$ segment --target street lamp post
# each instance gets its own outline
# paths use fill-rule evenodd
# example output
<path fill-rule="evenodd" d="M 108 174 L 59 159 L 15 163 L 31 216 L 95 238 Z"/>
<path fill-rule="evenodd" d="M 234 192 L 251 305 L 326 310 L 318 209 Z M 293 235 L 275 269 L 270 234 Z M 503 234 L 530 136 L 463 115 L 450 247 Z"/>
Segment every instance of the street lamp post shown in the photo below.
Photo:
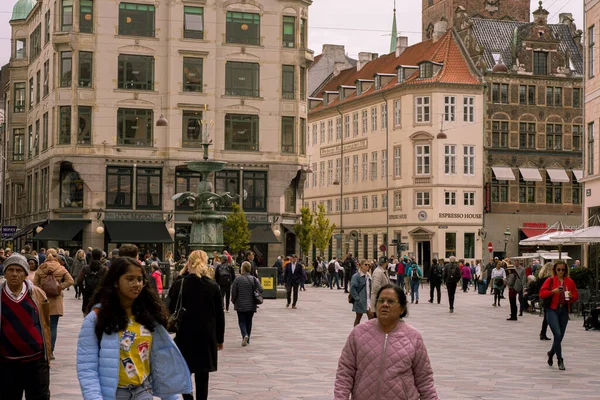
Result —
<path fill-rule="evenodd" d="M 505 259 L 507 256 L 507 246 L 509 242 L 511 237 L 511 233 L 508 227 L 504 233 L 504 253 Z"/>

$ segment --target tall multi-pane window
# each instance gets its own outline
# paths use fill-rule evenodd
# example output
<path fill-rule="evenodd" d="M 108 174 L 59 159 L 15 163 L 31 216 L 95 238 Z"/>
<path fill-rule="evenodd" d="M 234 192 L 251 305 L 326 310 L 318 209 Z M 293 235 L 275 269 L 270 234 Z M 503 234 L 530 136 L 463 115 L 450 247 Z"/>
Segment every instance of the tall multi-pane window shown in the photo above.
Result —
<path fill-rule="evenodd" d="M 445 258 L 448 258 L 452 256 L 456 256 L 456 232 L 446 232 L 445 235 Z"/>
<path fill-rule="evenodd" d="M 519 203 L 535 203 L 535 181 L 527 181 L 520 177 L 519 182 Z"/>
<path fill-rule="evenodd" d="M 162 198 L 162 170 L 157 168 L 137 168 L 136 173 L 136 209 L 162 209 L 162 204 L 161 200 Z"/>
<path fill-rule="evenodd" d="M 300 100 L 305 101 L 306 101 L 307 80 L 307 75 L 306 68 L 304 67 L 300 67 Z"/>
<path fill-rule="evenodd" d="M 50 209 L 49 208 L 49 167 L 41 169 L 40 179 L 41 181 L 41 191 L 40 189 L 41 197 L 41 209 L 42 211 Z"/>
<path fill-rule="evenodd" d="M 47 150 L 48 146 L 49 132 L 49 116 L 48 112 L 47 112 L 43 114 L 42 121 L 42 151 L 43 151 Z"/>
<path fill-rule="evenodd" d="M 189 192 L 195 192 L 198 188 L 198 186 L 202 179 L 202 175 L 198 172 L 192 171 L 182 168 L 177 168 L 175 172 L 175 189 L 176 193 Z M 194 208 L 188 199 L 186 201 L 180 204 L 176 203 L 175 206 L 176 210 L 191 210 Z"/>
<path fill-rule="evenodd" d="M 546 173 L 546 204 L 562 204 L 562 182 L 552 182 L 550 176 Z"/>
<path fill-rule="evenodd" d="M 33 143 L 33 156 L 37 156 L 39 153 L 39 139 L 41 131 L 40 121 L 38 118 L 35 123 L 35 127 Z"/>
<path fill-rule="evenodd" d="M 80 33 L 93 33 L 94 20 L 93 13 L 93 0 L 80 0 L 79 26 Z"/>
<path fill-rule="evenodd" d="M 183 57 L 183 92 L 203 92 L 203 58 Z"/>
<path fill-rule="evenodd" d="M 282 34 L 283 42 L 283 47 L 290 48 L 295 48 L 295 43 L 296 29 L 295 31 L 296 23 L 296 17 L 292 16 L 283 16 L 283 36 Z"/>
<path fill-rule="evenodd" d="M 234 43 L 254 45 L 260 45 L 260 14 L 228 11 L 226 15 L 226 43 Z"/>
<path fill-rule="evenodd" d="M 582 106 L 582 89 L 580 88 L 573 88 L 572 91 L 572 104 L 573 108 L 578 108 Z"/>
<path fill-rule="evenodd" d="M 371 118 L 372 126 L 371 128 L 373 132 L 377 131 L 378 123 L 378 111 L 377 107 L 372 107 L 371 110 Z"/>
<path fill-rule="evenodd" d="M 456 205 L 456 191 L 445 191 L 444 194 L 445 201 L 445 205 L 452 206 Z"/>
<path fill-rule="evenodd" d="M 327 121 L 327 139 L 328 143 L 332 142 L 333 140 L 333 119 L 332 121 L 331 119 Z"/>
<path fill-rule="evenodd" d="M 343 178 L 344 184 L 348 184 L 349 183 L 350 171 L 350 157 L 345 157 L 344 160 L 344 169 L 343 174 L 344 174 Z"/>
<path fill-rule="evenodd" d="M 22 59 L 26 57 L 27 56 L 26 51 L 26 45 L 27 39 L 23 38 L 19 39 L 15 39 L 15 53 L 14 58 L 18 59 Z"/>
<path fill-rule="evenodd" d="M 58 130 L 59 128 L 58 143 L 60 145 L 66 145 L 71 144 L 71 106 L 59 106 L 59 113 Z"/>
<path fill-rule="evenodd" d="M 381 201 L 382 209 L 387 209 L 388 207 L 388 198 L 387 194 L 382 194 L 381 197 Z"/>
<path fill-rule="evenodd" d="M 533 123 L 521 122 L 519 125 L 519 145 L 521 149 L 534 149 L 536 141 L 536 124 L 534 121 Z"/>
<path fill-rule="evenodd" d="M 49 43 L 51 35 L 51 29 L 50 14 L 50 10 L 49 10 L 45 13 L 44 20 L 45 34 L 45 38 L 44 45 L 48 43 Z"/>
<path fill-rule="evenodd" d="M 463 98 L 463 121 L 466 122 L 474 122 L 474 107 L 475 98 L 470 96 Z"/>
<path fill-rule="evenodd" d="M 456 174 L 456 145 L 444 145 L 444 174 Z"/>
<path fill-rule="evenodd" d="M 307 132 L 306 123 L 306 119 L 304 118 L 300 118 L 299 121 L 300 121 L 299 128 L 299 140 L 298 140 L 300 148 L 300 155 L 306 155 Z"/>
<path fill-rule="evenodd" d="M 576 205 L 581 204 L 582 199 L 581 194 L 581 184 L 578 182 L 576 177 L 574 173 L 573 172 L 571 181 L 572 183 L 572 204 Z"/>
<path fill-rule="evenodd" d="M 335 167 L 334 184 L 340 184 L 341 176 L 340 177 L 341 169 L 341 160 L 340 158 L 336 158 L 335 163 Z"/>
<path fill-rule="evenodd" d="M 120 54 L 118 57 L 118 88 L 121 89 L 148 90 L 154 90 L 154 57 L 150 56 L 144 56 Z"/>
<path fill-rule="evenodd" d="M 594 150 L 595 152 L 594 143 L 594 122 L 590 122 L 587 126 L 587 150 L 586 154 L 587 162 L 587 174 L 592 176 L 595 172 L 594 159 Z"/>
<path fill-rule="evenodd" d="M 344 116 L 344 136 L 345 138 L 349 138 L 350 136 L 350 116 L 349 114 Z"/>
<path fill-rule="evenodd" d="M 415 119 L 417 123 L 430 122 L 430 96 L 424 96 L 422 97 L 415 97 L 415 109 L 416 117 Z"/>
<path fill-rule="evenodd" d="M 13 129 L 13 144 L 12 161 L 23 161 L 25 153 L 25 130 L 21 128 Z"/>
<path fill-rule="evenodd" d="M 201 133 L 202 125 L 202 118 L 203 114 L 202 111 L 188 111 L 184 110 L 182 113 L 182 148 L 188 148 L 199 147 L 203 140 Z"/>
<path fill-rule="evenodd" d="M 558 107 L 562 106 L 562 87 L 547 87 L 546 90 L 546 105 L 549 106 L 554 106 Z"/>
<path fill-rule="evenodd" d="M 572 127 L 572 150 L 577 151 L 581 151 L 583 148 L 583 126 L 581 125 L 577 125 L 573 124 Z"/>
<path fill-rule="evenodd" d="M 342 117 L 337 117 L 336 120 L 336 140 L 341 140 L 342 136 Z"/>
<path fill-rule="evenodd" d="M 313 188 L 317 187 L 318 181 L 317 182 L 318 174 L 317 163 L 313 163 L 312 166 L 313 173 L 312 174 L 312 186 Z"/>
<path fill-rule="evenodd" d="M 119 108 L 117 112 L 117 144 L 129 146 L 153 146 L 153 111 L 148 109 L 139 109 Z"/>
<path fill-rule="evenodd" d="M 203 8 L 201 7 L 184 6 L 184 38 L 193 39 L 204 39 L 204 21 Z"/>
<path fill-rule="evenodd" d="M 420 191 L 416 192 L 416 206 L 429 206 L 431 205 L 430 198 L 430 192 L 428 191 Z"/>
<path fill-rule="evenodd" d="M 362 134 L 364 135 L 368 133 L 368 112 L 365 108 L 363 111 L 362 109 L 362 120 L 361 118 L 362 124 Z"/>
<path fill-rule="evenodd" d="M 354 155 L 353 158 L 353 163 L 352 167 L 353 171 L 352 170 L 353 179 L 353 183 L 358 183 L 359 179 L 359 157 L 358 155 Z"/>
<path fill-rule="evenodd" d="M 401 147 L 395 147 L 393 151 L 394 151 L 394 177 L 400 177 L 401 175 Z"/>
<path fill-rule="evenodd" d="M 77 144 L 92 144 L 92 107 L 86 106 L 78 106 L 78 120 L 79 120 L 77 132 Z"/>
<path fill-rule="evenodd" d="M 562 150 L 563 147 L 562 142 L 562 137 L 563 132 L 562 128 L 562 124 L 546 124 L 546 150 Z"/>
<path fill-rule="evenodd" d="M 465 145 L 463 148 L 463 159 L 464 169 L 463 173 L 466 175 L 475 175 L 475 146 Z"/>
<path fill-rule="evenodd" d="M 320 162 L 319 175 L 319 185 L 320 187 L 324 187 L 325 185 L 325 162 L 323 161 Z"/>
<path fill-rule="evenodd" d="M 106 202 L 106 208 L 132 209 L 133 177 L 133 168 L 129 167 L 107 167 L 107 179 Z"/>
<path fill-rule="evenodd" d="M 492 189 L 491 194 L 492 202 L 500 202 L 504 203 L 508 202 L 508 181 L 502 180 L 496 180 L 494 177 L 492 180 Z"/>
<path fill-rule="evenodd" d="M 281 149 L 282 153 L 295 153 L 295 117 L 285 117 L 285 116 L 281 118 L 281 124 L 282 140 Z"/>
<path fill-rule="evenodd" d="M 402 192 L 400 191 L 395 191 L 394 194 L 394 208 L 397 209 L 401 209 L 402 207 Z"/>
<path fill-rule="evenodd" d="M 317 125 L 315 124 L 313 124 L 312 129 L 312 135 L 313 139 L 312 140 L 312 144 L 315 145 L 317 144 Z"/>
<path fill-rule="evenodd" d="M 93 57 L 93 53 L 89 52 L 79 52 L 79 64 L 78 73 L 79 87 L 84 87 L 88 88 L 92 87 L 92 79 L 93 75 L 92 73 Z"/>
<path fill-rule="evenodd" d="M 39 69 L 36 74 L 36 104 L 39 104 L 41 97 L 41 72 Z"/>
<path fill-rule="evenodd" d="M 372 195 L 371 198 L 371 208 L 374 210 L 378 209 L 378 200 L 379 196 L 377 195 Z"/>
<path fill-rule="evenodd" d="M 322 121 L 320 123 L 320 142 L 321 144 L 325 143 L 325 123 L 326 122 Z"/>
<path fill-rule="evenodd" d="M 359 132 L 359 123 L 358 121 L 359 117 L 358 112 L 354 112 L 356 113 L 353 113 L 353 135 L 354 137 L 358 136 Z"/>
<path fill-rule="evenodd" d="M 595 50 L 595 28 L 596 27 L 592 26 L 588 28 L 587 42 L 588 40 L 587 56 L 588 78 L 594 78 L 594 72 Z"/>
<path fill-rule="evenodd" d="M 475 192 L 464 192 L 464 205 L 467 206 L 474 206 L 475 204 Z"/>
<path fill-rule="evenodd" d="M 370 179 L 372 180 L 376 180 L 377 178 L 378 158 L 378 153 L 379 152 L 375 151 L 371 153 L 371 174 Z"/>
<path fill-rule="evenodd" d="M 456 109 L 456 97 L 454 96 L 445 96 L 444 99 L 444 120 L 450 122 L 455 121 Z"/>
<path fill-rule="evenodd" d="M 62 0 L 61 9 L 61 31 L 65 32 L 73 30 L 73 0 Z"/>
<path fill-rule="evenodd" d="M 535 105 L 536 103 L 536 86 L 520 85 L 519 88 L 519 104 L 524 105 Z"/>
<path fill-rule="evenodd" d="M 252 63 L 228 61 L 226 64 L 225 78 L 226 86 L 225 91 L 227 95 L 241 96 L 256 97 L 260 97 L 260 67 L 258 63 Z"/>
<path fill-rule="evenodd" d="M 475 257 L 475 233 L 471 232 L 466 232 L 468 233 L 464 233 L 464 258 L 468 258 L 471 259 Z"/>
<path fill-rule="evenodd" d="M 430 175 L 430 145 L 415 145 L 416 163 L 416 175 Z"/>
<path fill-rule="evenodd" d="M 225 150 L 252 151 L 259 151 L 259 115 L 235 114 L 225 114 Z"/>
<path fill-rule="evenodd" d="M 13 109 L 14 113 L 20 113 L 25 112 L 26 104 L 26 84 L 23 82 L 19 82 L 14 84 L 14 105 Z"/>
<path fill-rule="evenodd" d="M 492 147 L 499 148 L 508 148 L 508 132 L 509 126 L 508 121 L 492 121 Z"/>
<path fill-rule="evenodd" d="M 398 99 L 394 101 L 394 125 L 397 127 L 401 125 L 401 101 L 402 100 Z"/>
<path fill-rule="evenodd" d="M 123 3 L 125 2 L 119 4 L 119 29 L 118 34 L 121 35 L 131 36 L 154 37 L 155 35 L 155 8 L 153 5 L 143 4 Z"/>
<path fill-rule="evenodd" d="M 344 211 L 349 211 L 350 209 L 350 199 L 348 198 L 344 198 Z"/>
<path fill-rule="evenodd" d="M 533 70 L 534 75 L 547 75 L 548 71 L 548 52 L 533 51 Z"/>
<path fill-rule="evenodd" d="M 295 67 L 292 65 L 282 65 L 282 97 L 285 99 L 295 99 Z"/>
<path fill-rule="evenodd" d="M 368 210 L 368 196 L 362 196 L 362 210 Z"/>
<path fill-rule="evenodd" d="M 328 160 L 327 165 L 327 186 L 328 186 L 332 185 L 333 181 L 333 160 Z"/>
<path fill-rule="evenodd" d="M 493 103 L 497 103 L 508 104 L 508 93 L 509 85 L 507 84 L 493 83 L 492 86 L 492 101 Z"/>
<path fill-rule="evenodd" d="M 34 80 L 35 79 L 31 78 L 29 80 L 29 109 L 30 111 L 33 107 L 34 103 Z"/>
<path fill-rule="evenodd" d="M 362 181 L 366 181 L 368 178 L 368 153 L 363 153 L 362 156 Z"/>
<path fill-rule="evenodd" d="M 381 105 L 381 128 L 383 129 L 387 129 L 388 124 L 387 103 L 385 103 Z"/>
<path fill-rule="evenodd" d="M 387 150 L 382 150 L 381 153 L 381 174 L 382 178 L 385 178 L 387 175 L 387 161 L 388 155 Z"/>
<path fill-rule="evenodd" d="M 49 60 L 48 60 L 44 62 L 43 71 L 44 71 L 43 84 L 43 97 L 46 97 L 49 93 L 49 81 L 50 77 L 49 70 Z"/>
<path fill-rule="evenodd" d="M 33 125 L 29 125 L 28 130 L 28 159 L 31 159 L 33 156 L 33 143 L 34 137 L 33 132 Z"/>

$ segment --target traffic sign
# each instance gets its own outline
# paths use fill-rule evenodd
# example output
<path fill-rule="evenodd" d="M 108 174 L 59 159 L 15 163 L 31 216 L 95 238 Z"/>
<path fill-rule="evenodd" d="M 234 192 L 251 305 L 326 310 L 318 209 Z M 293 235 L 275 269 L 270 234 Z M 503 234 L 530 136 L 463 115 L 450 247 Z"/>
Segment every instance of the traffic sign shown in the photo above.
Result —
<path fill-rule="evenodd" d="M 488 245 L 488 250 L 491 254 L 493 251 L 493 246 L 492 242 L 489 242 Z"/>
<path fill-rule="evenodd" d="M 379 249 L 381 252 L 385 252 L 387 249 L 386 245 L 384 244 L 382 244 L 379 248 Z"/>

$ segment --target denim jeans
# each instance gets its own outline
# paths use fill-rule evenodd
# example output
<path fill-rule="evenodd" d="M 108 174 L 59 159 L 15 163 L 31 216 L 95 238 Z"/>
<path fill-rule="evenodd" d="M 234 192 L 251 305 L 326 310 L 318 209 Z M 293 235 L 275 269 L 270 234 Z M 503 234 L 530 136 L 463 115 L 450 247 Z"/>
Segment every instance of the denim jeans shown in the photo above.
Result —
<path fill-rule="evenodd" d="M 546 317 L 554 338 L 553 345 L 551 350 L 558 358 L 562 358 L 562 341 L 565 333 L 569 318 L 568 313 L 568 307 L 566 304 L 562 307 L 558 307 L 555 309 L 548 308 L 546 311 Z"/>
<path fill-rule="evenodd" d="M 334 274 L 329 274 L 329 281 L 328 283 L 330 288 L 333 288 L 333 281 L 335 280 L 336 287 L 339 288 L 340 288 L 339 281 L 339 277 L 337 272 L 332 273 Z"/>
<path fill-rule="evenodd" d="M 404 291 L 405 289 L 405 275 L 403 274 L 397 274 L 397 280 L 396 284 L 402 288 Z"/>
<path fill-rule="evenodd" d="M 417 302 L 419 299 L 419 292 L 420 280 L 416 280 L 416 281 L 411 279 L 410 283 L 411 289 L 411 301 L 412 303 L 415 299 L 415 295 Z"/>
<path fill-rule="evenodd" d="M 51 341 L 51 347 L 53 353 L 54 351 L 55 345 L 57 337 L 57 328 L 60 316 L 61 315 L 51 315 L 50 318 Z"/>
<path fill-rule="evenodd" d="M 238 322 L 240 329 L 242 337 L 248 336 L 250 339 L 252 328 L 252 322 L 254 314 L 254 311 L 244 312 L 238 312 Z"/>

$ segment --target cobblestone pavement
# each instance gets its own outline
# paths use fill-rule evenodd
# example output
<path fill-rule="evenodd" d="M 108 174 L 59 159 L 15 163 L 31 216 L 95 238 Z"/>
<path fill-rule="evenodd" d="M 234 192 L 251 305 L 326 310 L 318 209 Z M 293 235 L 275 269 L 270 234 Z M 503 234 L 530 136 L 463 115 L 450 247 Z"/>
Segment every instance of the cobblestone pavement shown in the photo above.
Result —
<path fill-rule="evenodd" d="M 427 346 L 433 367 L 436 386 L 441 399 L 530 399 L 541 398 L 564 399 L 597 399 L 600 392 L 600 332 L 583 330 L 581 318 L 573 318 L 569 324 L 563 346 L 566 371 L 548 367 L 545 354 L 552 342 L 541 342 L 538 337 L 542 319 L 537 315 L 526 315 L 515 322 L 505 321 L 509 313 L 508 299 L 504 301 L 501 308 L 492 308 L 492 296 L 458 292 L 454 313 L 449 315 L 445 291 L 440 305 L 428 303 L 428 287 L 424 286 L 420 304 L 410 306 L 407 321 L 421 331 Z M 252 342 L 248 347 L 242 347 L 234 306 L 226 316 L 226 337 L 224 350 L 220 354 L 218 371 L 210 376 L 210 399 L 332 399 L 334 378 L 340 352 L 353 325 L 354 315 L 343 291 L 308 287 L 306 292 L 301 292 L 297 310 L 285 309 L 285 299 L 266 300 L 254 318 Z M 79 301 L 72 290 L 65 293 L 65 316 L 60 320 L 56 356 L 51 369 L 51 384 L 52 398 L 62 400 L 81 399 L 75 368 L 76 341 L 82 318 Z"/>

